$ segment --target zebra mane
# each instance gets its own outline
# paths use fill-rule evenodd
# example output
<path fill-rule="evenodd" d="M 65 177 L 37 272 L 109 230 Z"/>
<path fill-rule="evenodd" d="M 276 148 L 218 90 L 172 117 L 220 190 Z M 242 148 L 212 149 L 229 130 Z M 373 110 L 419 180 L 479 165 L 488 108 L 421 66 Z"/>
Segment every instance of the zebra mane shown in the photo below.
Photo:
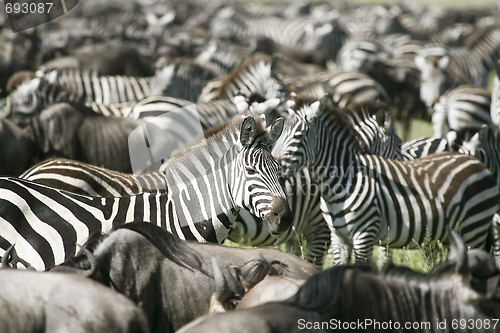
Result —
<path fill-rule="evenodd" d="M 216 99 L 220 98 L 225 91 L 225 88 L 239 76 L 243 73 L 247 71 L 251 67 L 257 64 L 262 61 L 268 63 L 272 63 L 272 57 L 268 55 L 260 55 L 249 59 L 228 74 L 224 76 L 211 80 L 204 89 L 204 91 L 206 94 L 205 99 L 210 100 Z"/>
<path fill-rule="evenodd" d="M 205 139 L 183 151 L 177 150 L 168 163 L 169 168 L 173 166 L 177 163 L 182 163 L 190 160 L 197 157 L 195 156 L 201 151 L 199 150 L 210 151 L 219 143 L 224 141 L 229 142 L 233 142 L 240 145 L 239 139 L 242 123 L 245 118 L 241 116 L 237 116 L 211 131 L 205 132 Z M 267 133 L 265 126 L 265 121 L 261 118 L 257 116 L 253 116 L 256 123 L 256 129 L 253 138 L 252 143 L 264 137 Z"/>
<path fill-rule="evenodd" d="M 354 126 L 353 119 L 361 117 L 369 117 L 376 110 L 377 104 L 372 102 L 349 106 L 342 108 L 336 107 L 330 97 L 326 108 L 322 116 L 328 118 L 330 122 L 336 124 L 336 127 L 346 129 L 353 140 L 355 147 L 360 153 L 369 153 L 369 148 L 359 135 Z M 294 109 L 299 112 L 300 116 L 304 118 L 306 110 L 312 103 L 316 101 L 315 97 L 304 96 L 294 102 L 296 103 Z"/>
<path fill-rule="evenodd" d="M 9 79 L 7 83 L 6 89 L 8 93 L 9 93 L 13 92 L 16 88 L 25 82 L 29 81 L 37 77 L 35 72 L 29 71 L 19 71 L 12 75 Z"/>
<path fill-rule="evenodd" d="M 498 24 L 492 24 L 483 29 L 479 31 L 474 32 L 469 36 L 468 36 L 464 42 L 464 47 L 470 49 L 472 49 L 476 47 L 481 43 L 490 38 L 492 38 L 490 34 L 499 28 Z"/>

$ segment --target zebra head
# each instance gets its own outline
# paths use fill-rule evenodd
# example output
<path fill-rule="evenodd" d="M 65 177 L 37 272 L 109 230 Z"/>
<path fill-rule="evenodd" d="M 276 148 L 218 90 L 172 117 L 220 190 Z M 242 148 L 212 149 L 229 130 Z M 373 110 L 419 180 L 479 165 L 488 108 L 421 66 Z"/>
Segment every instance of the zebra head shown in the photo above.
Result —
<path fill-rule="evenodd" d="M 312 161 L 316 161 L 319 154 L 318 147 L 321 146 L 314 142 L 320 139 L 317 132 L 317 119 L 323 112 L 330 97 L 327 95 L 321 101 L 317 101 L 304 107 L 300 108 L 296 111 L 290 110 L 291 115 L 287 120 L 284 132 L 276 144 L 273 149 L 273 155 L 278 157 L 286 175 L 290 177 L 294 175 L 300 168 L 311 165 Z"/>
<path fill-rule="evenodd" d="M 83 101 L 80 95 L 65 87 L 55 82 L 49 77 L 33 77 L 28 80 L 25 80 L 20 84 L 16 88 L 7 98 L 7 104 L 6 111 L 7 115 L 15 113 L 31 114 L 53 103 L 71 101 Z"/>
<path fill-rule="evenodd" d="M 284 119 L 280 118 L 276 119 L 271 126 L 264 130 L 258 128 L 264 122 L 260 117 L 246 116 L 242 123 L 239 138 L 241 149 L 236 158 L 236 163 L 233 163 L 236 176 L 241 182 L 233 182 L 231 190 L 234 196 L 235 204 L 246 209 L 254 215 L 263 219 L 268 225 L 269 231 L 273 234 L 281 233 L 287 230 L 292 224 L 293 217 L 284 192 L 279 180 L 280 165 L 272 155 L 268 147 L 274 144 L 283 131 Z"/>
<path fill-rule="evenodd" d="M 7 97 L 6 115 L 9 115 L 13 113 L 19 113 L 30 114 L 38 110 L 41 106 L 41 100 L 38 91 L 39 86 L 42 83 L 40 78 L 33 78 L 22 83 Z"/>
<path fill-rule="evenodd" d="M 454 84 L 451 83 L 452 79 L 447 71 L 450 61 L 450 57 L 446 55 L 441 57 L 434 56 L 429 59 L 422 57 L 424 56 L 417 55 L 414 60 L 416 67 L 421 71 L 420 98 L 432 113 L 432 107 L 437 103 L 439 99 L 448 89 L 453 88 Z"/>
<path fill-rule="evenodd" d="M 296 110 L 290 110 L 290 115 L 285 124 L 284 134 L 280 138 L 273 149 L 273 155 L 279 159 L 287 177 L 291 176 L 303 167 L 314 167 L 318 165 L 327 165 L 332 156 L 337 151 L 355 150 L 360 153 L 369 154 L 375 154 L 390 158 L 403 159 L 401 152 L 401 140 L 395 133 L 388 113 L 383 109 L 374 108 L 375 104 L 371 105 L 367 104 L 354 105 L 343 108 L 336 108 L 331 105 L 331 95 L 326 95 L 319 101 L 307 102 Z M 328 172 L 326 169 L 320 172 Z"/>

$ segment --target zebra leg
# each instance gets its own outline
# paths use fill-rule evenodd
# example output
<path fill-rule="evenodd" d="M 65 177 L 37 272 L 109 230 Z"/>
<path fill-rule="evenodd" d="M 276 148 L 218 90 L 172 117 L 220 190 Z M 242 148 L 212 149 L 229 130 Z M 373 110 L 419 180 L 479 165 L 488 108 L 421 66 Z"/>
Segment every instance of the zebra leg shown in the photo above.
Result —
<path fill-rule="evenodd" d="M 363 228 L 356 231 L 352 237 L 352 245 L 356 263 L 364 263 L 368 262 L 372 257 L 374 247 L 375 243 L 375 237 L 379 231 L 380 222 L 375 222 L 367 225 Z"/>
<path fill-rule="evenodd" d="M 500 234 L 500 214 L 496 213 L 493 218 L 493 228 L 491 228 L 492 232 L 493 242 L 493 253 L 497 267 L 500 267 L 500 238 L 499 240 Z"/>
<path fill-rule="evenodd" d="M 382 268 L 392 261 L 392 252 L 390 248 L 388 248 L 388 246 L 381 245 L 377 248 L 379 249 L 378 256 L 378 267 L 381 268 Z"/>
<path fill-rule="evenodd" d="M 350 255 L 350 246 L 349 242 L 344 235 L 335 229 L 335 230 L 331 231 L 331 236 L 330 234 L 331 242 L 330 247 L 328 252 L 333 255 L 333 265 L 337 265 L 344 264 L 348 263 Z"/>
<path fill-rule="evenodd" d="M 307 260 L 321 267 L 323 266 L 326 253 L 329 248 L 331 243 L 330 234 L 330 230 L 324 220 L 320 221 L 322 222 L 313 227 L 308 229 L 304 236 L 306 241 L 306 246 Z"/>

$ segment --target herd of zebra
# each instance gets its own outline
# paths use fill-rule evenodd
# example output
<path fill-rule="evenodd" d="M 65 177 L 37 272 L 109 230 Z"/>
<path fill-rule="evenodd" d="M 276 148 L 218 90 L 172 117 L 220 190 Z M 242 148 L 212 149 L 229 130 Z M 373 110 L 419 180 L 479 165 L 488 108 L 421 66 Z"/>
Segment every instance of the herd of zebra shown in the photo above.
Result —
<path fill-rule="evenodd" d="M 350 315 L 325 314 L 314 305 L 327 303 L 308 294 L 308 287 L 320 292 L 328 271 L 338 275 L 340 290 L 351 274 L 367 275 L 391 285 L 400 276 L 431 284 L 452 273 L 471 276 L 464 284 L 484 307 L 429 316 L 435 322 L 459 313 L 468 318 L 500 318 L 500 273 L 493 263 L 500 264 L 500 8 L 456 10 L 407 2 L 381 5 L 297 1 L 268 3 L 183 1 L 114 1 L 103 3 L 94 0 L 79 3 L 71 12 L 46 24 L 13 35 L 7 21 L 0 21 L 0 98 L 0 253 L 3 265 L 24 271 L 77 271 L 125 294 L 145 312 L 128 316 L 139 322 L 119 332 L 171 332 L 212 309 L 213 301 L 226 311 L 257 283 L 245 282 L 244 265 L 262 258 L 267 274 L 302 280 L 293 284 L 299 292 L 282 307 L 296 306 L 310 313 L 289 312 L 305 320 L 356 318 Z M 434 240 L 450 244 L 450 264 L 430 277 L 407 272 L 377 273 L 363 266 L 371 263 L 375 245 L 380 245 L 380 265 L 391 267 L 391 248 L 414 249 Z M 205 290 L 179 313 L 172 311 L 184 285 L 177 281 L 168 288 L 139 275 L 127 282 L 122 277 L 152 270 L 156 272 L 182 270 L 179 276 L 212 278 L 189 288 Z M 222 332 L 232 325 L 244 325 L 249 318 L 227 317 L 227 326 L 205 319 L 185 328 L 185 332 Z M 408 140 L 412 118 L 432 122 L 433 137 Z M 232 249 L 247 253 L 234 262 L 227 247 L 197 247 L 196 243 L 222 243 L 227 240 L 259 249 Z M 378 318 L 428 318 L 406 316 L 419 301 L 408 296 L 409 307 Z M 281 256 L 264 248 L 277 245 L 294 255 Z M 0 325 L 7 332 L 21 332 L 20 323 Z M 151 299 L 149 287 L 164 293 L 163 301 Z M 153 263 L 157 255 L 172 262 L 168 268 Z M 329 256 L 336 267 L 317 274 Z M 248 315 L 266 318 L 276 310 L 263 310 Z M 395 131 L 395 121 L 402 122 L 404 142 Z M 282 325 L 279 332 L 301 331 L 295 326 Z M 236 279 L 242 286 L 224 282 L 224 274 Z M 248 332 L 264 332 L 262 326 L 248 325 Z M 140 235 L 157 249 L 149 253 Z M 351 294 L 347 302 L 364 302 Z M 216 301 L 210 298 L 215 280 Z M 103 327 L 80 332 L 108 331 Z"/>

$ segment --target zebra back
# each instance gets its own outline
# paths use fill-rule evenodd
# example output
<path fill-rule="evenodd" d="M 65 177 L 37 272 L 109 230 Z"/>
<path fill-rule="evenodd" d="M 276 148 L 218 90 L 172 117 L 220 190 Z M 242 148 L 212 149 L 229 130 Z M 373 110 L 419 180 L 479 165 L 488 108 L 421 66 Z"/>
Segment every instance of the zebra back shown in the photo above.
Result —
<path fill-rule="evenodd" d="M 19 176 L 19 178 L 54 187 L 63 190 L 78 194 L 99 197 L 117 197 L 137 195 L 146 192 L 152 192 L 161 190 L 166 191 L 164 174 L 157 172 L 135 175 L 115 171 L 73 160 L 57 158 L 44 161 L 32 167 Z"/>
<path fill-rule="evenodd" d="M 166 66 L 162 69 L 158 71 L 149 84 L 150 90 L 150 94 L 147 96 L 167 96 L 179 98 L 194 102 L 198 101 L 203 90 L 210 80 L 214 79 L 216 76 L 214 72 L 208 68 L 195 62 L 181 59 Z"/>
<path fill-rule="evenodd" d="M 69 102 L 83 103 L 84 99 L 84 96 L 60 84 L 48 80 L 44 77 L 28 77 L 11 92 L 7 98 L 6 113 L 7 116 L 14 113 L 32 114 L 54 103 Z"/>
<path fill-rule="evenodd" d="M 133 101 L 137 101 L 151 95 L 150 88 L 151 77 L 145 77 L 109 76 L 100 76 L 92 71 L 76 69 L 58 69 L 44 75 L 52 80 L 57 82 L 71 90 L 83 96 L 85 101 L 89 103 L 93 102 L 100 104 L 109 105 L 115 103 L 123 103 Z"/>
<path fill-rule="evenodd" d="M 462 129 L 472 127 L 480 128 L 482 124 L 492 124 L 490 113 L 491 97 L 491 92 L 484 88 L 467 85 L 463 85 L 448 91 L 440 97 L 439 102 L 434 105 L 434 112 L 432 116 L 432 121 L 434 133 L 434 137 L 444 138 L 450 130 L 460 131 Z"/>
<path fill-rule="evenodd" d="M 337 71 L 339 72 L 326 72 L 313 75 L 285 78 L 283 81 L 290 91 L 294 92 L 298 95 L 309 96 L 318 100 L 328 93 L 332 96 L 333 101 L 340 107 L 345 107 L 357 103 L 361 103 L 378 99 L 384 101 L 387 105 L 391 105 L 391 99 L 382 86 L 371 77 L 363 73 Z"/>
<path fill-rule="evenodd" d="M 286 93 L 286 89 L 281 80 L 276 77 L 273 70 L 275 65 L 273 63 L 278 59 L 267 56 L 260 56 L 249 60 L 227 75 L 210 81 L 203 90 L 198 101 L 205 102 L 217 99 L 228 99 L 232 101 L 237 94 L 241 93 L 248 96 L 256 92 L 261 94 L 268 99 L 275 98 L 282 98 Z"/>

